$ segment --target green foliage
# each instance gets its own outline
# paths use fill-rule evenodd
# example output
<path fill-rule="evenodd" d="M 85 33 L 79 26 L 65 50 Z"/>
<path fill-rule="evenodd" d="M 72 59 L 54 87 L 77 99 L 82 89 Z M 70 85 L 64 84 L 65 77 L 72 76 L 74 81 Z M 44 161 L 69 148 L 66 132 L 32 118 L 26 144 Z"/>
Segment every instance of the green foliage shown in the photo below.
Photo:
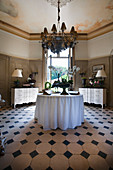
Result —
<path fill-rule="evenodd" d="M 45 82 L 45 89 L 50 89 L 51 87 L 51 83 L 49 82 Z"/>

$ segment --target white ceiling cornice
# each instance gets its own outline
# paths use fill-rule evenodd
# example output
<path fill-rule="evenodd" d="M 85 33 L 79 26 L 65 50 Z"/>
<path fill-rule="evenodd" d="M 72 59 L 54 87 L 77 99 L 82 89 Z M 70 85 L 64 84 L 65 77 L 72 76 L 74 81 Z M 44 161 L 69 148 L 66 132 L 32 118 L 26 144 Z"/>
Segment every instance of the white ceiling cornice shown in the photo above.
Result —
<path fill-rule="evenodd" d="M 15 35 L 19 36 L 28 40 L 41 40 L 40 33 L 29 33 L 15 27 L 2 21 L 0 21 L 0 29 Z M 109 24 L 107 24 L 107 25 L 100 28 L 92 32 L 88 33 L 78 33 L 77 41 L 78 40 L 88 40 L 99 36 L 109 32 L 113 31 L 113 22 Z"/>

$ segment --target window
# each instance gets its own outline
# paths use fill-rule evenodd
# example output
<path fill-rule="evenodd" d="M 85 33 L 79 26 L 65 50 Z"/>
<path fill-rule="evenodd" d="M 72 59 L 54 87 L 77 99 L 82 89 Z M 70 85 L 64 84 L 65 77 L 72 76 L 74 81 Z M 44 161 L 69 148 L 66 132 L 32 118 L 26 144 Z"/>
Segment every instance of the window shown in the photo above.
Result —
<path fill-rule="evenodd" d="M 59 72 L 59 76 L 60 82 L 62 78 L 68 79 L 67 75 L 66 70 L 68 70 L 70 64 L 69 61 L 69 49 L 67 49 L 63 51 L 58 55 L 55 53 L 56 54 L 52 53 L 49 49 L 48 52 L 47 68 L 47 81 L 50 81 L 52 84 L 53 82 L 58 80 L 58 74 Z M 52 71 L 48 68 L 49 66 L 53 66 L 57 68 L 58 71 Z"/>

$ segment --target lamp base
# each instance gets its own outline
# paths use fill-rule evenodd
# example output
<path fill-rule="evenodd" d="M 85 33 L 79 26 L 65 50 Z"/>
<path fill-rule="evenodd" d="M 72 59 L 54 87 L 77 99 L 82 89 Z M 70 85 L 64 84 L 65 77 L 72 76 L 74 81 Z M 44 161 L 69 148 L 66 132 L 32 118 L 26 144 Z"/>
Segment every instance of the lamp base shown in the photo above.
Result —
<path fill-rule="evenodd" d="M 20 83 L 20 82 L 21 81 L 18 80 L 14 81 L 14 83 L 15 87 L 19 87 Z"/>

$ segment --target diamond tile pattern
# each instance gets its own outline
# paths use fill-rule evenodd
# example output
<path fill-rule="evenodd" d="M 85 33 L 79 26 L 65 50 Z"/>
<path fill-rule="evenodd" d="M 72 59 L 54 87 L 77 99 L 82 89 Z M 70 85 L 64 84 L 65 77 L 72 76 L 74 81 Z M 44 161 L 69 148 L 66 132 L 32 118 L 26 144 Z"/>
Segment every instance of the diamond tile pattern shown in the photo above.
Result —
<path fill-rule="evenodd" d="M 101 151 L 99 151 L 98 155 L 105 159 L 106 158 L 107 154 Z"/>
<path fill-rule="evenodd" d="M 33 158 L 38 155 L 38 152 L 35 150 L 31 152 L 30 155 L 32 158 Z"/>
<path fill-rule="evenodd" d="M 72 153 L 68 151 L 67 150 L 64 154 L 68 159 L 72 156 Z"/>
<path fill-rule="evenodd" d="M 19 157 L 17 156 L 21 155 L 21 151 L 19 150 L 13 153 L 14 158 L 15 157 Z"/>
<path fill-rule="evenodd" d="M 48 170 L 52 170 L 52 162 L 57 166 L 59 162 L 61 157 L 63 161 L 62 164 L 67 164 L 67 170 L 71 170 L 76 169 L 75 164 L 75 157 L 76 157 L 78 165 L 82 162 L 84 165 L 84 169 L 92 170 L 94 169 L 93 165 L 96 164 L 96 160 L 98 160 L 98 164 L 105 165 L 106 169 L 113 170 L 113 108 L 107 108 L 103 109 L 98 107 L 89 106 L 85 106 L 84 111 L 84 123 L 80 126 L 76 127 L 73 129 L 68 129 L 64 131 L 60 130 L 59 128 L 55 130 L 44 131 L 42 125 L 39 125 L 37 120 L 36 122 L 34 119 L 35 105 L 18 106 L 16 109 L 8 108 L 0 108 L 0 127 L 3 137 L 6 137 L 5 155 L 0 157 L 0 168 L 8 170 L 15 169 L 19 169 L 15 163 L 17 161 L 24 163 L 25 160 L 25 165 L 24 169 L 27 170 L 37 169 L 37 162 L 38 160 L 43 167 L 44 163 L 44 169 Z M 62 145 L 65 149 L 60 153 L 58 153 L 53 149 Z M 44 148 L 45 152 L 40 152 L 41 148 L 41 144 Z M 78 147 L 73 149 L 72 146 Z"/>
<path fill-rule="evenodd" d="M 52 140 L 48 142 L 49 144 L 54 145 L 56 142 L 53 140 Z"/>
<path fill-rule="evenodd" d="M 95 144 L 93 145 L 98 145 L 98 142 L 94 140 L 93 139 L 91 143 Z"/>
<path fill-rule="evenodd" d="M 22 145 L 28 142 L 27 141 L 26 139 L 21 141 L 20 141 Z"/>
<path fill-rule="evenodd" d="M 76 142 L 82 146 L 84 143 L 83 141 L 79 140 L 80 141 Z"/>
<path fill-rule="evenodd" d="M 66 140 L 62 142 L 66 145 L 69 145 L 71 143 L 67 140 Z"/>
<path fill-rule="evenodd" d="M 82 156 L 87 159 L 90 155 L 90 154 L 84 151 L 81 153 Z"/>
<path fill-rule="evenodd" d="M 56 155 L 55 154 L 52 150 L 48 152 L 47 155 L 50 159 L 51 158 Z"/>

